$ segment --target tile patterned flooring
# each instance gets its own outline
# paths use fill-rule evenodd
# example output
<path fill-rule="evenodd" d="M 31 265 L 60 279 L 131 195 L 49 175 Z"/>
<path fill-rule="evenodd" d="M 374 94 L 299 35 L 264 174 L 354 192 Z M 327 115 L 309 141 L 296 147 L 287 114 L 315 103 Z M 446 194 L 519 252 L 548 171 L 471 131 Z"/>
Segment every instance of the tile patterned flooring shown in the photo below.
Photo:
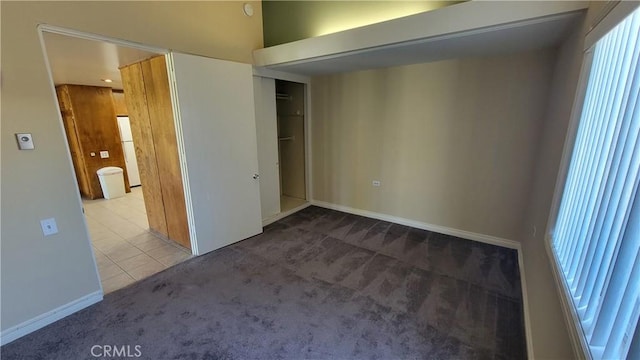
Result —
<path fill-rule="evenodd" d="M 168 268 L 191 257 L 190 251 L 172 242 L 162 239 L 149 231 L 146 212 L 141 188 L 137 187 L 123 197 L 112 199 L 83 200 L 85 214 L 103 288 L 105 294 L 116 290 Z"/>

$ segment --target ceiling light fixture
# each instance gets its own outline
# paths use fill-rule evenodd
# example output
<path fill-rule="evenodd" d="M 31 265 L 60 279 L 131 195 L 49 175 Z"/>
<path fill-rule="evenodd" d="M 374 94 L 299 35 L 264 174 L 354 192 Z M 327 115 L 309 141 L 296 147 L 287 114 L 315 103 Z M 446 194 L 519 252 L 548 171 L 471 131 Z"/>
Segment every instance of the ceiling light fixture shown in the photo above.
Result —
<path fill-rule="evenodd" d="M 107 83 L 111 83 L 114 81 L 110 79 L 101 79 L 102 81 Z"/>

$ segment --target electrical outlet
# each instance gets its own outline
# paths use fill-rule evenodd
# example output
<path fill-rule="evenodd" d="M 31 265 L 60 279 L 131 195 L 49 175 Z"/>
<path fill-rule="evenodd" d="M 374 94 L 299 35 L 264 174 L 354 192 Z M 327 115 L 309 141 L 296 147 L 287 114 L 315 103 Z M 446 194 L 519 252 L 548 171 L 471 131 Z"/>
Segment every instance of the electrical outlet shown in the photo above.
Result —
<path fill-rule="evenodd" d="M 100 151 L 100 157 L 103 158 L 109 158 L 109 152 L 107 151 Z"/>
<path fill-rule="evenodd" d="M 49 219 L 45 219 L 41 220 L 41 225 L 43 233 L 46 236 L 52 235 L 58 233 L 58 230 L 55 218 L 47 218 Z"/>
<path fill-rule="evenodd" d="M 377 180 L 373 180 L 372 183 L 372 184 L 374 187 L 378 187 L 381 186 L 381 182 Z"/>

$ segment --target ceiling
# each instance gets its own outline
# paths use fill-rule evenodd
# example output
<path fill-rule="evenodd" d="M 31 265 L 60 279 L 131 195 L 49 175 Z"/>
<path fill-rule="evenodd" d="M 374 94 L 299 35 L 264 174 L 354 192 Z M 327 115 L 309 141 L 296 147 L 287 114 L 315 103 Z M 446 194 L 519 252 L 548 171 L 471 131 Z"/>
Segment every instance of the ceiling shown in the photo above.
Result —
<path fill-rule="evenodd" d="M 122 84 L 119 67 L 127 65 L 152 57 L 156 56 L 160 53 L 146 51 L 130 47 L 118 45 L 102 41 L 91 40 L 47 32 L 43 32 L 46 49 L 55 85 L 70 84 L 110 87 L 117 89 L 122 89 Z M 113 83 L 106 83 L 101 79 L 111 79 Z"/>

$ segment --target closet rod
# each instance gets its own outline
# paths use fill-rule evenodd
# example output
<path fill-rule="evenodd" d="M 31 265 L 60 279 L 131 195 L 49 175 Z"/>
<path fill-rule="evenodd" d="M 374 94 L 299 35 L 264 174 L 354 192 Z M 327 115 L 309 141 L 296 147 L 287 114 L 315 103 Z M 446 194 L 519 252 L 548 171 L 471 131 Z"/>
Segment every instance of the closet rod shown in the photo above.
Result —
<path fill-rule="evenodd" d="M 295 136 L 290 136 L 292 137 L 288 137 L 278 138 L 279 141 L 290 141 L 295 140 Z"/>

